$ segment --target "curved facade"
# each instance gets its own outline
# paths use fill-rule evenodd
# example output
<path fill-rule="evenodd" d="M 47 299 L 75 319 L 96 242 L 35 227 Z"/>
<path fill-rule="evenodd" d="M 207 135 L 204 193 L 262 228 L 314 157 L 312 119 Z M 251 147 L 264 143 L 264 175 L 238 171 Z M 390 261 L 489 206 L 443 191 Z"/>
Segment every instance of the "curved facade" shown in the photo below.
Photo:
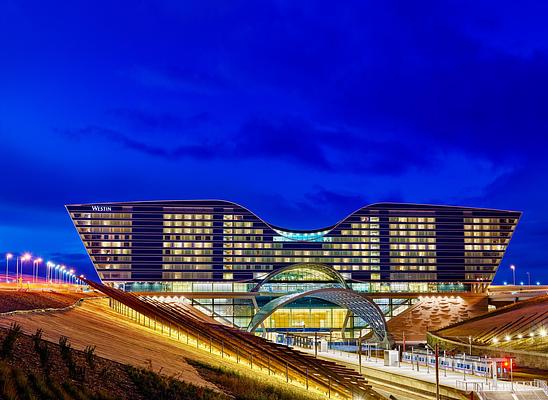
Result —
<path fill-rule="evenodd" d="M 520 212 L 473 208 L 413 204 L 377 203 L 359 209 L 332 226 L 310 231 L 291 230 L 273 226 L 242 206 L 228 201 L 212 200 L 160 201 L 69 205 L 67 209 L 99 275 L 104 282 L 124 286 L 126 290 L 193 291 L 202 286 L 211 290 L 249 291 L 268 274 L 294 264 L 307 263 L 328 265 L 335 270 L 356 290 L 368 292 L 399 292 L 464 291 L 492 281 L 520 217 Z"/>

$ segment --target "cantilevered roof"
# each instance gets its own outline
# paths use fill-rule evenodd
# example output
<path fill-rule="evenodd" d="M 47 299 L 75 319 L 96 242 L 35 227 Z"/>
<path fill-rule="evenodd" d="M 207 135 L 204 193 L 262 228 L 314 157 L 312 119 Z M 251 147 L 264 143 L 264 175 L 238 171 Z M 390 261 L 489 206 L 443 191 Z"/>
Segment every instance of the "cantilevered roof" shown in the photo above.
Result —
<path fill-rule="evenodd" d="M 334 288 L 323 288 L 300 293 L 296 293 L 290 294 L 276 298 L 265 305 L 255 314 L 247 329 L 249 332 L 253 332 L 262 323 L 277 310 L 301 298 L 315 298 L 327 301 L 349 310 L 357 316 L 365 320 L 370 326 L 376 339 L 381 342 L 387 341 L 388 339 L 385 317 L 379 307 L 370 299 L 364 295 L 350 289 Z"/>

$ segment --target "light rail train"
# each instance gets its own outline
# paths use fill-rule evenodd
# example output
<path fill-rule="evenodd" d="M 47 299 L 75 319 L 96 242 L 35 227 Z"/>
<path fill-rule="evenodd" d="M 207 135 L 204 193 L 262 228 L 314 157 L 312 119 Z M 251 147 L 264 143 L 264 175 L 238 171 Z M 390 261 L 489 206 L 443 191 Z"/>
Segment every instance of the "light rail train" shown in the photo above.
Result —
<path fill-rule="evenodd" d="M 492 369 L 494 363 L 497 369 L 496 376 L 503 379 L 510 377 L 510 373 L 515 367 L 515 363 L 513 359 L 505 358 L 499 358 L 493 359 L 484 357 L 459 355 L 453 356 L 446 356 L 441 353 L 439 355 L 439 369 L 457 372 L 461 372 L 472 375 L 493 377 L 493 373 Z M 402 353 L 402 362 L 415 364 L 415 365 L 435 368 L 435 356 L 433 352 L 428 352 L 424 350 L 409 352 L 407 351 Z"/>

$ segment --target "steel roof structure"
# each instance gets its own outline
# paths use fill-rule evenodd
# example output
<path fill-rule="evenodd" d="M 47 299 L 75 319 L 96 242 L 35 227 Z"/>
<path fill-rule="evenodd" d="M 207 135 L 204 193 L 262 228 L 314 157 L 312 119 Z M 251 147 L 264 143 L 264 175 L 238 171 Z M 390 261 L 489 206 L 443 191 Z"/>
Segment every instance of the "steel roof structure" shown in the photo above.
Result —
<path fill-rule="evenodd" d="M 298 270 L 307 270 L 315 272 L 320 272 L 332 280 L 339 287 L 348 289 L 349 287 L 343 276 L 331 266 L 325 264 L 315 263 L 298 263 L 286 266 L 273 271 L 269 274 L 250 291 L 253 292 L 259 292 L 262 286 L 272 281 L 275 281 L 278 276 L 291 271 Z"/>
<path fill-rule="evenodd" d="M 323 288 L 300 293 L 294 293 L 279 297 L 272 300 L 262 307 L 255 315 L 249 325 L 247 331 L 253 332 L 270 316 L 277 310 L 299 299 L 306 298 L 314 298 L 327 301 L 349 310 L 357 316 L 364 319 L 370 326 L 375 337 L 379 342 L 388 343 L 389 340 L 387 332 L 386 320 L 381 310 L 373 301 L 363 294 L 357 292 L 350 289 L 336 288 Z"/>

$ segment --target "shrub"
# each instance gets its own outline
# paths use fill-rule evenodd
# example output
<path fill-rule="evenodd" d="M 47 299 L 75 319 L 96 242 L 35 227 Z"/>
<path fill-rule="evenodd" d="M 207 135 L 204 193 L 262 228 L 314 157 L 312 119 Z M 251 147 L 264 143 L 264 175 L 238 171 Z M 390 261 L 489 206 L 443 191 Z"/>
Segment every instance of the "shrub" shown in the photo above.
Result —
<path fill-rule="evenodd" d="M 42 341 L 42 337 L 43 331 L 40 327 L 33 335 L 31 335 L 34 345 L 35 350 L 38 352 Z"/>
<path fill-rule="evenodd" d="M 289 386 L 285 385 L 281 386 L 262 382 L 257 379 L 243 375 L 237 372 L 221 367 L 217 367 L 193 360 L 186 360 L 192 365 L 197 368 L 199 373 L 203 375 L 209 381 L 217 385 L 237 398 L 244 400 L 311 400 L 315 398 L 293 389 Z"/>
<path fill-rule="evenodd" d="M 91 369 L 95 369 L 95 352 L 96 346 L 87 346 L 84 351 L 86 361 L 88 365 Z"/>
<path fill-rule="evenodd" d="M 36 393 L 40 399 L 45 400 L 57 400 L 58 398 L 54 393 L 48 386 L 46 382 L 40 376 L 30 373 L 29 376 L 29 380 Z"/>
<path fill-rule="evenodd" d="M 84 366 L 79 366 L 74 362 L 68 366 L 69 370 L 69 375 L 71 378 L 80 382 L 84 382 L 85 381 L 86 373 L 86 367 Z"/>
<path fill-rule="evenodd" d="M 61 356 L 64 361 L 67 368 L 69 372 L 69 376 L 73 379 L 81 382 L 85 381 L 86 372 L 86 368 L 83 366 L 78 366 L 76 362 L 74 361 L 73 354 L 70 342 L 66 336 L 61 336 L 59 339 L 59 343 Z"/>
<path fill-rule="evenodd" d="M 67 360 L 71 360 L 72 358 L 72 352 L 71 345 L 67 337 L 62 335 L 59 339 L 60 352 L 63 359 L 67 362 Z"/>
<path fill-rule="evenodd" d="M 81 390 L 77 387 L 71 383 L 67 381 L 66 381 L 62 383 L 62 385 L 63 389 L 67 392 L 66 393 L 76 400 L 90 400 L 90 398 Z"/>
<path fill-rule="evenodd" d="M 11 357 L 13 352 L 14 346 L 17 339 L 21 334 L 21 326 L 14 321 L 10 326 L 5 337 L 1 347 L 0 352 L 1 357 L 5 359 Z"/>
<path fill-rule="evenodd" d="M 48 385 L 50 389 L 54 394 L 56 396 L 55 399 L 60 400 L 72 400 L 70 396 L 65 392 L 62 390 L 60 386 L 56 384 L 53 380 L 48 380 Z"/>
<path fill-rule="evenodd" d="M 10 366 L 3 362 L 0 362 L 0 398 L 8 400 L 18 400 L 17 391 L 14 383 Z"/>
<path fill-rule="evenodd" d="M 209 388 L 205 388 L 181 381 L 154 372 L 146 369 L 127 366 L 128 375 L 144 397 L 148 399 L 163 400 L 228 400 L 227 396 L 221 393 L 218 393 Z"/>
<path fill-rule="evenodd" d="M 50 363 L 49 363 L 51 352 L 50 354 L 49 346 L 47 342 L 43 342 L 38 348 L 37 351 L 39 356 L 41 367 L 46 371 L 46 375 L 49 371 Z"/>
<path fill-rule="evenodd" d="M 30 385 L 26 376 L 20 369 L 16 368 L 12 368 L 12 372 L 19 399 L 24 400 L 35 400 L 36 398 L 33 393 Z"/>

